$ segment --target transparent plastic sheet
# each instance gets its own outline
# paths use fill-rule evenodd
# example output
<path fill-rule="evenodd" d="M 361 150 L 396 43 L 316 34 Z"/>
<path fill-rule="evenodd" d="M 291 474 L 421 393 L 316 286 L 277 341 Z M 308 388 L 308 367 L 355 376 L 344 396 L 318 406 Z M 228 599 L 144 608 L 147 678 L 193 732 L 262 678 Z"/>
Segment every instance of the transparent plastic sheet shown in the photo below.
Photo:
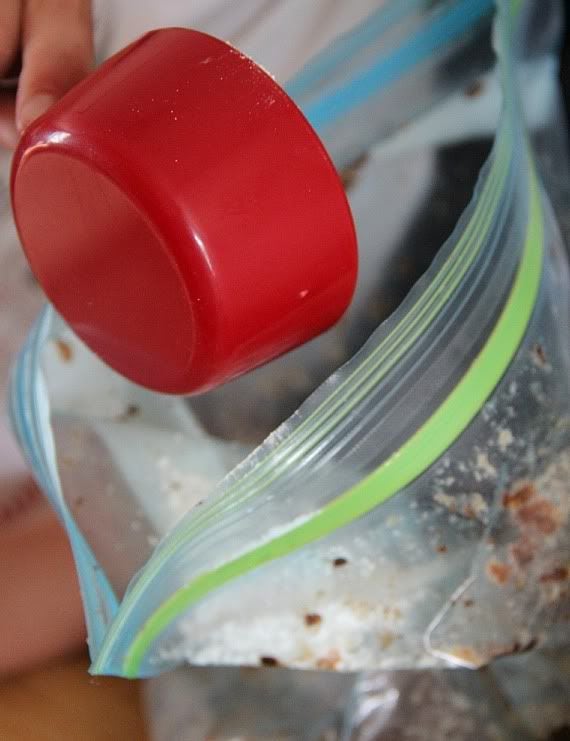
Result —
<path fill-rule="evenodd" d="M 378 739 L 428 741 L 450 739 L 457 741 L 508 741 L 538 739 L 561 741 L 567 738 L 570 727 L 570 709 L 568 701 L 570 684 L 568 651 L 556 655 L 537 651 L 501 660 L 477 672 L 464 669 L 406 670 L 367 673 L 359 676 L 348 674 L 303 672 L 280 669 L 219 669 L 195 668 L 168 673 L 149 681 L 146 688 L 149 726 L 153 741 L 189 741 L 243 739 L 282 739 L 314 741 L 374 741 Z"/>
<path fill-rule="evenodd" d="M 343 323 L 330 334 L 220 391 L 189 402 L 139 390 L 101 365 L 50 310 L 41 318 L 22 353 L 13 378 L 12 417 L 36 475 L 66 524 L 77 560 L 96 672 L 147 676 L 182 663 L 272 665 L 342 671 L 374 670 L 363 677 L 262 670 L 245 678 L 235 670 L 187 670 L 152 681 L 172 686 L 204 687 L 202 696 L 235 698 L 237 675 L 246 697 L 259 692 L 318 698 L 297 714 L 299 738 L 316 738 L 309 717 L 319 704 L 342 719 L 338 738 L 368 738 L 359 702 L 374 714 L 391 703 L 394 724 L 408 716 L 406 680 L 441 688 L 458 681 L 494 705 L 484 674 L 436 670 L 450 664 L 478 668 L 503 655 L 528 651 L 540 662 L 536 646 L 561 647 L 567 644 L 568 582 L 568 275 L 559 231 L 538 179 L 519 112 L 513 55 L 522 53 L 523 100 L 540 158 L 540 173 L 560 214 L 568 184 L 548 159 L 548 132 L 560 127 L 553 91 L 555 26 L 544 23 L 543 44 L 519 51 L 516 25 L 541 27 L 522 4 L 503 2 L 495 37 L 501 54 L 501 69 L 455 64 L 454 81 L 419 58 L 378 94 L 379 100 L 399 85 L 433 94 L 414 111 L 387 105 L 397 123 L 374 119 L 374 131 L 345 142 L 334 159 L 340 167 L 380 137 L 367 162 L 348 176 L 363 265 L 356 301 Z M 433 182 L 462 162 L 448 192 L 478 170 L 487 152 L 485 144 L 468 141 L 496 129 L 498 133 L 470 203 L 445 199 Z M 248 452 L 320 382 L 354 353 L 373 328 L 400 301 L 416 270 L 421 273 L 458 218 L 456 229 L 398 310 L 372 334 L 362 348 L 247 458 Z M 411 39 L 463 3 L 409 3 L 418 14 Z M 259 700 L 266 728 L 253 737 L 274 739 L 278 721 Z M 412 270 L 406 263 L 427 233 L 433 244 Z M 477 35 L 469 25 L 454 40 L 465 50 Z M 392 43 L 409 48 L 408 37 L 389 25 Z M 506 93 L 501 118 L 495 122 L 500 80 Z M 549 662 L 551 681 L 565 682 L 561 668 Z M 340 121 L 320 130 L 331 151 L 334 128 Z M 408 272 L 391 294 L 395 266 Z M 232 738 L 230 717 L 227 732 L 219 719 L 219 738 Z M 433 234 L 425 231 L 425 209 L 432 214 Z M 378 221 L 389 235 L 378 247 Z M 498 713 L 503 738 L 511 722 Z M 342 49 L 362 31 L 360 27 L 338 45 Z M 507 672 L 505 693 L 518 686 Z M 481 33 L 487 18 L 481 11 L 476 28 Z"/>

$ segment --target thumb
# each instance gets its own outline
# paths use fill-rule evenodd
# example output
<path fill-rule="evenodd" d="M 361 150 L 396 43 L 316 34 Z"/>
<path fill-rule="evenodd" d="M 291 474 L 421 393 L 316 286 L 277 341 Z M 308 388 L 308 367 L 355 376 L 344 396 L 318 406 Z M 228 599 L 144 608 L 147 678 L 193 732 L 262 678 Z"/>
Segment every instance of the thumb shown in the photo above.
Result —
<path fill-rule="evenodd" d="M 94 59 L 92 32 L 91 5 L 90 0 L 27 0 L 22 21 L 23 35 L 23 65 L 16 102 L 16 122 L 20 131 L 45 111 L 90 71 Z"/>

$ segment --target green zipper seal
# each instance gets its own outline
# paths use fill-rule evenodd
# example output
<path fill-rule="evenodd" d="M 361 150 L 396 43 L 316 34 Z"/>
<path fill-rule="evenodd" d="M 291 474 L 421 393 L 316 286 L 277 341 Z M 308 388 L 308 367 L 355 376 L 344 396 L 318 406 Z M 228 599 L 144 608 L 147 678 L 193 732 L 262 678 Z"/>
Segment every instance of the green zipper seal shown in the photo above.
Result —
<path fill-rule="evenodd" d="M 200 576 L 174 593 L 151 615 L 133 641 L 124 659 L 123 672 L 126 677 L 136 677 L 151 645 L 180 614 L 218 588 L 263 565 L 285 556 L 332 533 L 366 514 L 400 491 L 430 467 L 461 434 L 483 406 L 497 385 L 518 349 L 528 326 L 538 294 L 542 274 L 543 252 L 543 219 L 541 199 L 536 174 L 529 155 L 529 220 L 521 261 L 507 302 L 486 343 L 465 375 L 441 405 L 414 435 L 375 471 L 356 485 L 332 501 L 306 521 L 287 532 Z"/>
<path fill-rule="evenodd" d="M 471 217 L 453 250 L 435 277 L 433 282 L 390 335 L 363 362 L 353 374 L 335 389 L 327 399 L 327 404 L 319 406 L 308 419 L 293 433 L 298 432 L 323 411 L 328 428 L 331 424 L 330 415 L 346 397 L 338 395 L 366 366 L 370 366 L 368 382 L 378 383 L 387 370 L 377 367 L 373 362 L 380 352 L 396 355 L 403 330 L 412 330 L 417 323 L 412 339 L 429 325 L 434 315 L 438 313 L 480 251 L 481 245 L 487 237 L 493 214 L 503 191 L 512 149 L 512 135 L 508 128 L 502 126 L 499 132 L 494 160 Z M 215 505 L 197 516 L 168 542 L 147 565 L 140 578 L 126 596 L 116 620 L 110 628 L 102 649 L 92 668 L 95 673 L 102 670 L 112 646 L 127 616 L 139 597 L 159 571 L 162 565 L 182 545 L 205 528 L 214 520 L 224 515 L 254 495 L 252 491 L 238 492 L 242 481 L 238 481 Z M 257 468 L 250 472 L 254 477 L 254 483 L 266 485 L 275 478 L 275 471 L 271 469 L 262 475 L 268 459 L 264 459 Z M 336 398 L 336 403 L 329 403 Z"/>

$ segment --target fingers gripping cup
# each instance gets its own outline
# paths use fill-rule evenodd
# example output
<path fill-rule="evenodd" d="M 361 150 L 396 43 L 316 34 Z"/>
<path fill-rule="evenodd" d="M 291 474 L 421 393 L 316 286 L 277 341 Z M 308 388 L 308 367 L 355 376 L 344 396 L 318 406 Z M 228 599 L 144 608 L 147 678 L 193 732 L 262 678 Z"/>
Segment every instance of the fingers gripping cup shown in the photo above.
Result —
<path fill-rule="evenodd" d="M 109 60 L 26 130 L 16 153 L 12 173 L 12 202 L 16 223 L 28 260 L 51 302 L 78 335 L 101 359 L 132 381 L 163 392 L 185 394 L 202 392 L 272 359 L 324 331 L 339 319 L 353 296 L 357 266 L 356 240 L 350 210 L 339 178 L 323 146 L 299 109 L 268 74 L 228 44 L 201 33 L 183 29 L 153 31 Z"/>

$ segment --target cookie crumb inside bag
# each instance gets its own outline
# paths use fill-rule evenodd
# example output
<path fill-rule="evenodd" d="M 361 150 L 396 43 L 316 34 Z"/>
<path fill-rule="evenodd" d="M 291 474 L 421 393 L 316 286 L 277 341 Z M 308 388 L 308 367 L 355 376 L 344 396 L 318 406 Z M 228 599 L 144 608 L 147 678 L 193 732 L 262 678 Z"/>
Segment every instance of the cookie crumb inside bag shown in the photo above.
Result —
<path fill-rule="evenodd" d="M 93 672 L 148 677 L 186 665 L 262 667 L 258 670 L 182 669 L 151 681 L 181 688 L 171 694 L 235 698 L 238 682 L 253 696 L 288 693 L 322 698 L 301 706 L 287 738 L 372 738 L 365 726 L 394 733 L 410 712 L 412 685 L 422 707 L 458 681 L 457 702 L 467 720 L 453 729 L 453 739 L 492 738 L 538 737 L 536 715 L 527 709 L 546 703 L 546 684 L 525 705 L 518 667 L 541 661 L 559 690 L 556 723 L 564 712 L 564 664 L 560 659 L 568 645 L 570 415 L 569 280 L 566 252 L 557 219 L 569 188 L 549 151 L 549 132 L 564 130 L 556 90 L 556 49 L 560 5 L 548 1 L 538 19 L 531 3 L 499 0 L 491 31 L 497 64 L 490 53 L 492 4 L 451 2 L 388 2 L 366 23 L 339 38 L 288 84 L 343 172 L 358 231 L 362 270 L 355 301 L 344 320 L 327 335 L 222 389 L 192 400 L 163 396 L 135 387 L 99 362 L 49 308 L 39 320 L 19 358 L 12 380 L 12 420 L 36 475 L 67 528 L 75 554 L 87 616 Z M 201 716 L 211 738 L 231 738 L 248 730 L 231 726 L 239 711 L 225 720 Z M 262 703 L 259 738 L 274 738 L 284 708 L 271 719 Z M 514 719 L 496 701 L 496 687 L 517 706 Z M 482 734 L 480 710 L 465 708 L 477 696 L 491 718 Z M 434 739 L 442 718 L 435 713 L 424 725 Z M 330 713 L 314 714 L 319 701 Z"/>

